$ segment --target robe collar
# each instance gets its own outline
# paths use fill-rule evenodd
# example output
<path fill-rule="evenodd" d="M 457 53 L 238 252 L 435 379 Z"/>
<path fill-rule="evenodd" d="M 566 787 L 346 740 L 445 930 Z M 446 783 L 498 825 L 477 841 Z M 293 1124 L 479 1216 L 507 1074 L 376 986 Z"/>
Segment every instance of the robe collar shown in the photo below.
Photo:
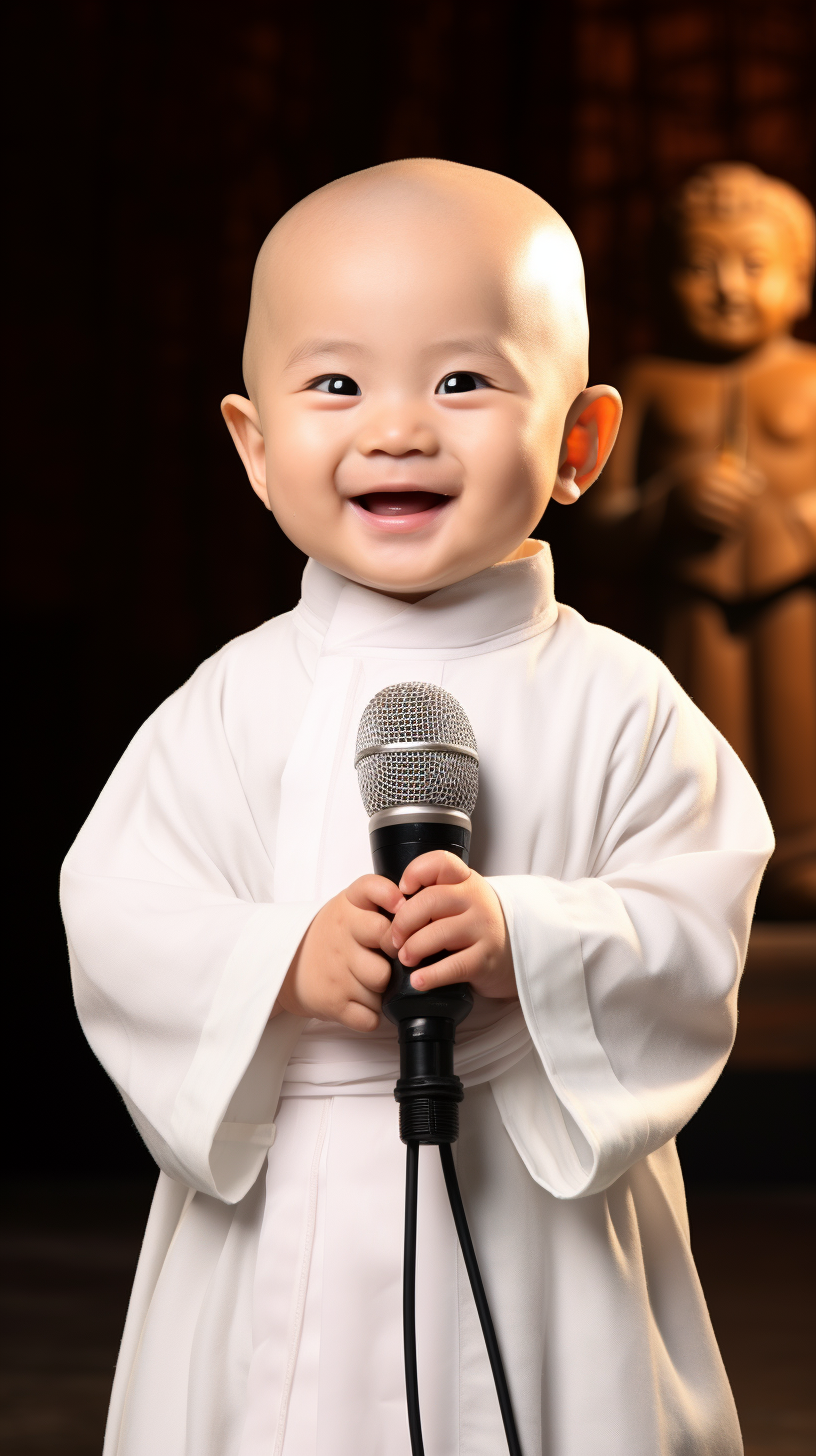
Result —
<path fill-rule="evenodd" d="M 495 566 L 434 593 L 412 605 L 352 582 L 310 558 L 304 571 L 301 600 L 295 613 L 310 636 L 320 640 L 321 654 L 348 657 L 417 657 L 447 659 L 485 654 L 548 631 L 554 626 L 558 610 L 554 595 L 552 556 L 547 542 L 530 541 L 531 554 L 517 561 Z"/>

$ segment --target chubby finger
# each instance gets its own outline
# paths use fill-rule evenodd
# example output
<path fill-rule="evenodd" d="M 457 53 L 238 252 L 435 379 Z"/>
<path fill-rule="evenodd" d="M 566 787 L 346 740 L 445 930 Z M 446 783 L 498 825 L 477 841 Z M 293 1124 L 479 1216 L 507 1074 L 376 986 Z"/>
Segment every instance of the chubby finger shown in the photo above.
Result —
<path fill-rule="evenodd" d="M 416 966 L 425 958 L 445 951 L 456 952 L 474 944 L 479 938 L 471 916 L 456 916 L 436 920 L 420 928 L 403 944 L 398 953 L 399 961 L 407 967 Z"/>
<path fill-rule="evenodd" d="M 458 983 L 471 981 L 478 972 L 479 964 L 478 948 L 471 946 L 463 950 L 458 951 L 435 963 L 412 973 L 410 980 L 412 986 L 415 990 L 424 991 Z"/>
<path fill-rule="evenodd" d="M 399 884 L 399 889 L 405 895 L 413 895 L 423 887 L 438 884 L 458 884 L 470 878 L 471 872 L 468 866 L 457 856 L 448 851 L 434 850 L 419 856 L 410 863 L 404 872 Z"/>
<path fill-rule="evenodd" d="M 394 959 L 398 953 L 399 947 L 394 941 L 392 931 L 392 926 L 390 922 L 386 922 L 386 926 L 379 947 L 382 954 L 390 960 Z"/>
<path fill-rule="evenodd" d="M 379 1010 L 375 1010 L 357 1001 L 349 1001 L 336 1019 L 343 1025 L 355 1031 L 364 1032 L 373 1032 L 378 1028 L 380 1020 Z"/>
<path fill-rule="evenodd" d="M 360 948 L 350 967 L 353 975 L 363 988 L 379 997 L 385 989 L 390 978 L 391 966 L 385 956 L 374 950 Z"/>
<path fill-rule="evenodd" d="M 403 900 L 403 895 L 396 885 L 385 877 L 371 874 L 362 877 L 351 884 L 345 891 L 346 898 L 358 909 L 370 911 L 382 910 L 392 915 L 396 912 Z"/>
<path fill-rule="evenodd" d="M 392 939 L 396 948 L 401 947 L 407 939 L 422 927 L 436 921 L 459 915 L 469 908 L 469 903 L 462 885 L 442 885 L 427 886 L 405 902 L 400 907 L 390 927 Z"/>
<path fill-rule="evenodd" d="M 381 997 L 380 993 L 368 987 L 358 975 L 357 968 L 349 966 L 330 1013 L 332 1019 L 339 1019 L 345 1006 L 351 1002 L 361 1005 L 379 1016 L 381 1009 Z"/>
<path fill-rule="evenodd" d="M 359 946 L 374 950 L 380 950 L 384 936 L 390 928 L 391 923 L 386 915 L 380 911 L 370 910 L 359 910 L 354 906 L 350 912 L 349 927 L 353 939 Z"/>
<path fill-rule="evenodd" d="M 716 477 L 720 482 L 725 481 L 729 487 L 734 488 L 742 494 L 753 496 L 761 494 L 765 487 L 765 477 L 759 472 L 744 465 L 739 461 L 726 459 L 721 464 Z"/>
<path fill-rule="evenodd" d="M 753 492 L 749 493 L 735 490 L 712 490 L 705 498 L 704 503 L 708 509 L 715 509 L 720 511 L 743 512 L 750 503 L 754 496 Z"/>

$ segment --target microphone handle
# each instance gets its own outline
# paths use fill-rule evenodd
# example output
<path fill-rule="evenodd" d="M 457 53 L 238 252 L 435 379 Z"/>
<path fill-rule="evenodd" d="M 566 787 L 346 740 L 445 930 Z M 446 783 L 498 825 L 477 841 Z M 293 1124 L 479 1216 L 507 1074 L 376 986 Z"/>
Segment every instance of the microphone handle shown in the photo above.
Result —
<path fill-rule="evenodd" d="M 471 833 L 462 823 L 423 820 L 414 822 L 400 820 L 371 830 L 370 841 L 375 872 L 398 884 L 405 869 L 418 856 L 436 850 L 447 850 L 469 864 Z"/>
<path fill-rule="evenodd" d="M 400 1051 L 400 1075 L 394 1094 L 400 1108 L 400 1137 L 404 1143 L 450 1144 L 458 1138 L 459 1123 L 458 1104 L 464 1096 L 462 1085 L 453 1068 L 453 1050 L 456 1026 L 468 1015 L 474 1003 L 471 985 L 462 982 L 423 993 L 414 989 L 409 981 L 412 971 L 395 958 L 391 962 L 391 977 L 383 999 L 383 1014 L 397 1026 Z M 407 865 L 420 855 L 435 849 L 449 850 L 468 864 L 471 834 L 465 826 L 446 822 L 396 822 L 372 830 L 370 836 L 374 871 L 398 884 Z M 446 951 L 421 961 L 424 966 L 444 958 Z"/>

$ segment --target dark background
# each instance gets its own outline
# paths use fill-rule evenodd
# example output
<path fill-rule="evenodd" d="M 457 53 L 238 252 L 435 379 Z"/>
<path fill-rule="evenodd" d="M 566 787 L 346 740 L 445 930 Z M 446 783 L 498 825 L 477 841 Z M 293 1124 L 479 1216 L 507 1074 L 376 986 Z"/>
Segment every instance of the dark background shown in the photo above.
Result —
<path fill-rule="evenodd" d="M 627 354 L 651 347 L 649 241 L 663 197 L 707 160 L 747 159 L 814 196 L 816 25 L 811 0 L 577 0 L 573 3 L 245 3 L 64 2 L 12 6 L 5 29 L 8 56 L 5 289 L 11 326 L 4 350 L 7 452 L 3 573 L 10 751 L 5 760 L 8 850 L 4 1060 L 14 1073 L 4 1150 L 6 1172 L 76 1176 L 148 1173 L 152 1164 L 74 1021 L 56 894 L 60 860 L 125 745 L 144 717 L 213 649 L 296 601 L 302 559 L 252 496 L 218 413 L 222 395 L 242 388 L 240 361 L 252 266 L 260 242 L 281 213 L 312 189 L 345 172 L 406 155 L 438 155 L 504 172 L 544 195 L 572 225 L 586 259 L 593 344 L 591 382 L 611 377 Z M 691 1180 L 795 1180 L 807 1176 L 793 1112 L 812 1085 L 811 1073 L 728 1073 L 682 1141 Z M 620 608 L 583 575 L 568 528 L 554 510 L 542 529 L 564 553 L 558 595 L 613 623 Z"/>

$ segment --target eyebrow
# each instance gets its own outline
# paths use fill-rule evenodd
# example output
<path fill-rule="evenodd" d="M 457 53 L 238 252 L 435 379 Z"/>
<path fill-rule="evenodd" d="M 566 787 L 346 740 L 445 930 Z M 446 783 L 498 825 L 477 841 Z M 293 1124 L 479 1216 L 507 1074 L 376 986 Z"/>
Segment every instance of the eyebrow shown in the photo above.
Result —
<path fill-rule="evenodd" d="M 427 354 L 450 353 L 465 353 L 492 357 L 504 362 L 508 362 L 506 355 L 488 335 L 465 338 L 458 338 L 443 340 L 429 345 L 422 351 Z"/>
<path fill-rule="evenodd" d="M 367 352 L 363 345 L 347 339 L 327 339 L 313 338 L 296 347 L 289 356 L 284 367 L 289 369 L 309 358 L 316 358 L 352 352 L 359 355 Z M 488 335 L 466 338 L 442 340 L 428 345 L 423 351 L 427 355 L 454 353 L 477 355 L 492 357 L 505 363 L 509 362 L 506 355 Z"/>
<path fill-rule="evenodd" d="M 294 365 L 308 358 L 332 355 L 332 354 L 354 352 L 358 354 L 365 352 L 363 346 L 352 341 L 343 339 L 322 339 L 316 338 L 306 341 L 295 348 L 289 356 L 286 362 L 285 368 L 290 368 Z"/>

